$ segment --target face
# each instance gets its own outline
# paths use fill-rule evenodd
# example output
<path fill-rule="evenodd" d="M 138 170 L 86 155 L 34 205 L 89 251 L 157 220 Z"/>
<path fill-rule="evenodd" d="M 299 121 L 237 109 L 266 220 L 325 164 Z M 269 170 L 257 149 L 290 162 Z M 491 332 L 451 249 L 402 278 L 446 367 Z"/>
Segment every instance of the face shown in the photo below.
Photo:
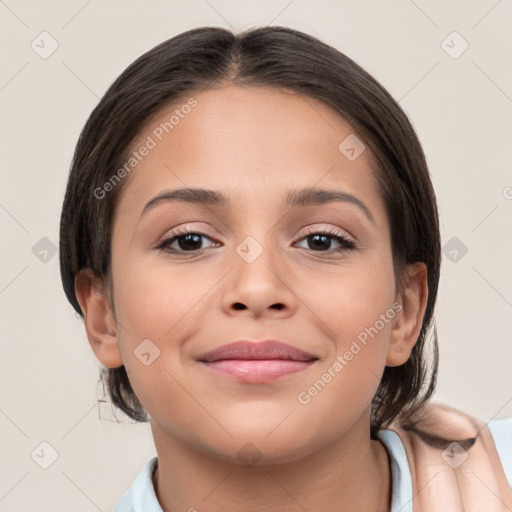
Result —
<path fill-rule="evenodd" d="M 329 106 L 309 97 L 262 88 L 225 87 L 192 95 L 198 103 L 191 109 L 174 105 L 153 115 L 130 149 L 153 146 L 130 173 L 116 208 L 112 237 L 112 273 L 116 342 L 120 359 L 115 366 L 124 364 L 134 390 L 150 416 L 154 435 L 227 460 L 240 460 L 242 448 L 257 451 L 262 463 L 288 462 L 311 454 L 358 426 L 368 436 L 370 405 L 386 364 L 394 362 L 390 354 L 393 331 L 400 316 L 400 297 L 396 298 L 389 225 L 372 168 L 374 163 L 367 147 L 360 155 L 347 149 L 355 130 Z M 296 372 L 269 375 L 250 368 L 245 378 L 223 373 L 199 360 L 206 352 L 236 340 L 258 341 L 276 339 L 315 356 L 313 362 L 296 365 Z M 161 199 L 144 208 L 157 195 L 179 189 L 207 189 L 225 197 L 224 201 L 203 203 L 174 199 Z M 354 200 L 327 200 L 286 202 L 308 187 L 353 195 Z M 161 128 L 177 108 L 181 113 L 167 132 Z"/>

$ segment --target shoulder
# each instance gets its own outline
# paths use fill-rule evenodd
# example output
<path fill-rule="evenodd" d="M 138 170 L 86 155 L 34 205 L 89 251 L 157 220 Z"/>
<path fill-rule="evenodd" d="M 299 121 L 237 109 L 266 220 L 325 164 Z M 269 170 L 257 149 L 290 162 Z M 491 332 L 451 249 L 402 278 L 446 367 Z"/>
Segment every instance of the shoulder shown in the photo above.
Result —
<path fill-rule="evenodd" d="M 488 509 L 484 504 L 489 502 L 489 492 L 492 488 L 493 499 L 506 503 L 512 511 L 512 418 L 487 421 L 479 417 L 445 404 L 438 402 L 429 404 L 404 422 L 395 422 L 387 428 L 397 433 L 403 444 L 411 472 L 413 488 L 414 505 L 426 510 L 440 509 L 451 504 L 450 497 L 457 496 L 461 499 L 470 499 L 474 510 Z M 427 484 L 430 488 L 428 493 L 419 493 Z M 445 462 L 440 464 L 440 458 Z"/>
<path fill-rule="evenodd" d="M 392 493 L 391 512 L 412 512 L 412 502 L 413 488 L 411 476 L 411 471 L 404 446 L 401 439 L 397 433 L 392 430 L 386 429 L 378 430 L 378 436 L 385 446 L 388 452 L 390 459 L 390 464 L 392 483 Z"/>
<path fill-rule="evenodd" d="M 157 455 L 149 460 L 137 475 L 130 487 L 122 496 L 115 507 L 114 512 L 163 512 L 155 493 L 153 483 L 153 474 L 158 462 Z"/>
<path fill-rule="evenodd" d="M 504 470 L 510 487 L 512 488 L 512 417 L 507 418 L 488 421 L 488 425 L 487 425 L 492 435 Z"/>

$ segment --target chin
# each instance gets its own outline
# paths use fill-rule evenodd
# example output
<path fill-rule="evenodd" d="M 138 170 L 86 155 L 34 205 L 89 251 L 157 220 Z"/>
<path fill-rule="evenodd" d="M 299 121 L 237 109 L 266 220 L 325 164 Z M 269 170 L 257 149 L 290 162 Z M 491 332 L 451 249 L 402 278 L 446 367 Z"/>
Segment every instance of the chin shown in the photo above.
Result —
<path fill-rule="evenodd" d="M 284 429 L 280 433 L 275 432 L 268 435 L 259 433 L 255 434 L 253 429 L 237 430 L 233 438 L 227 436 L 212 445 L 211 440 L 202 447 L 215 457 L 242 466 L 252 467 L 273 466 L 291 463 L 306 457 L 319 449 L 318 438 L 313 445 L 298 431 L 291 432 Z"/>

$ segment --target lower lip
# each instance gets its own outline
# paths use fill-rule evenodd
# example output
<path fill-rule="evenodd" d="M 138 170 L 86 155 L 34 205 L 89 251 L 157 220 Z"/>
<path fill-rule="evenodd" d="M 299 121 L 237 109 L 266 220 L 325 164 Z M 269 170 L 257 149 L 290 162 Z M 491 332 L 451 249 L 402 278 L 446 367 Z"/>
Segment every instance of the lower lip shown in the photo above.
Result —
<path fill-rule="evenodd" d="M 276 359 L 270 360 L 233 360 L 221 360 L 213 362 L 203 362 L 211 371 L 219 375 L 232 378 L 238 381 L 254 383 L 262 383 L 272 381 L 284 376 L 300 372 L 308 368 L 314 364 L 317 360 L 304 361 L 280 360 Z"/>

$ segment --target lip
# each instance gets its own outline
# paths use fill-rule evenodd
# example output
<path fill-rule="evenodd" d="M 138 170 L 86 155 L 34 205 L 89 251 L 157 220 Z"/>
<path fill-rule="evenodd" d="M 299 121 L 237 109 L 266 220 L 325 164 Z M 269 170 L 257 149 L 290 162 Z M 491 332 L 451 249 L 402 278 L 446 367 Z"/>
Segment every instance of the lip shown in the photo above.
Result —
<path fill-rule="evenodd" d="M 313 365 L 319 359 L 314 355 L 287 344 L 274 340 L 267 340 L 262 342 L 256 342 L 240 341 L 227 344 L 204 354 L 198 360 L 206 366 L 214 374 L 247 383 L 261 383 L 270 382 L 305 370 Z"/>
<path fill-rule="evenodd" d="M 253 342 L 242 340 L 223 345 L 200 356 L 198 360 L 204 362 L 214 362 L 224 360 L 236 359 L 251 360 L 283 360 L 300 361 L 304 362 L 319 359 L 315 355 L 307 352 L 285 343 L 275 340 L 267 340 L 259 342 Z"/>

